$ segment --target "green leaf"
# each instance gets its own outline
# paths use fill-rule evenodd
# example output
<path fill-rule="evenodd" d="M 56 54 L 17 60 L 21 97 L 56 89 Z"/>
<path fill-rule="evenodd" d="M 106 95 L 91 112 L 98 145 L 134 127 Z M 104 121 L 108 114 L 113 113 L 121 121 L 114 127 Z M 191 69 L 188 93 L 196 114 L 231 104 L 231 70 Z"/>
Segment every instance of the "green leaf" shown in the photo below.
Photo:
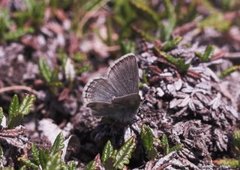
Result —
<path fill-rule="evenodd" d="M 20 157 L 21 162 L 26 166 L 24 167 L 30 168 L 28 169 L 38 170 L 38 166 L 29 160 L 24 158 L 25 159 L 21 158 Z"/>
<path fill-rule="evenodd" d="M 88 1 L 85 1 L 87 2 L 83 5 L 83 9 L 87 10 L 85 11 L 90 11 L 100 6 L 101 6 L 101 1 L 103 0 L 92 0 Z"/>
<path fill-rule="evenodd" d="M 144 147 L 145 148 L 147 152 L 153 149 L 153 144 L 154 136 L 152 132 L 151 128 L 145 125 L 143 125 L 141 131 L 141 137 Z"/>
<path fill-rule="evenodd" d="M 43 169 L 47 170 L 61 170 L 61 165 L 62 167 L 61 162 L 61 160 L 60 153 L 55 153 L 57 154 L 52 155 L 48 161 L 46 166 L 47 167 Z"/>
<path fill-rule="evenodd" d="M 70 161 L 69 163 L 68 161 L 67 170 L 76 170 L 77 168 L 77 166 L 75 162 L 74 161 Z"/>
<path fill-rule="evenodd" d="M 176 24 L 176 17 L 175 8 L 173 4 L 172 4 L 170 0 L 165 0 L 163 1 L 166 11 L 166 12 L 168 19 L 168 24 L 166 25 L 164 25 L 162 34 L 161 35 L 162 39 L 166 41 L 169 40 L 173 30 L 174 30 L 174 28 Z"/>
<path fill-rule="evenodd" d="M 33 161 L 35 164 L 40 165 L 39 155 L 39 151 L 34 143 L 33 145 L 32 143 L 32 148 L 31 149 L 32 153 Z"/>
<path fill-rule="evenodd" d="M 190 67 L 190 64 L 186 64 L 184 60 L 185 59 L 180 58 L 176 58 L 162 51 L 159 51 L 159 50 L 155 48 L 157 51 L 162 56 L 168 61 L 172 64 L 176 66 L 176 67 L 180 73 L 185 73 L 187 72 L 189 67 Z"/>
<path fill-rule="evenodd" d="M 24 165 L 18 170 L 27 170 L 27 167 L 28 166 Z"/>
<path fill-rule="evenodd" d="M 19 108 L 18 112 L 22 114 L 22 115 L 26 115 L 29 114 L 31 107 L 32 107 L 35 100 L 36 99 L 34 95 L 29 95 L 29 94 L 25 96 Z"/>
<path fill-rule="evenodd" d="M 209 62 L 213 53 L 214 49 L 213 46 L 210 45 L 209 44 L 205 50 L 204 54 L 196 53 L 198 52 L 195 53 L 197 57 L 199 57 L 202 62 Z"/>
<path fill-rule="evenodd" d="M 145 125 L 143 125 L 141 131 L 141 139 L 143 143 L 144 148 L 147 154 L 148 159 L 150 159 L 150 160 L 154 158 L 155 157 L 157 153 L 154 147 L 154 136 L 152 132 L 151 128 Z"/>
<path fill-rule="evenodd" d="M 102 154 L 102 159 L 101 159 L 103 163 L 105 168 L 108 169 L 114 169 L 113 164 L 116 156 L 116 152 L 118 152 L 112 148 L 114 147 L 112 146 L 110 141 L 108 141 L 105 146 Z"/>
<path fill-rule="evenodd" d="M 59 133 L 54 142 L 52 147 L 51 148 L 51 152 L 50 150 L 51 155 L 53 155 L 61 151 L 64 147 L 64 137 L 62 133 Z"/>
<path fill-rule="evenodd" d="M 220 75 L 221 78 L 224 78 L 234 72 L 238 70 L 240 70 L 240 65 L 235 65 L 237 66 L 232 66 L 222 71 Z"/>
<path fill-rule="evenodd" d="M 129 164 L 129 160 L 131 157 L 131 155 L 136 145 L 135 140 L 133 137 L 131 138 L 122 146 L 118 152 L 117 152 L 115 161 L 113 166 L 118 169 L 123 169 L 125 164 Z"/>
<path fill-rule="evenodd" d="M 229 28 L 231 25 L 231 21 L 225 19 L 224 15 L 222 15 L 224 14 L 216 11 L 215 11 L 205 19 L 198 23 L 198 27 L 202 28 L 206 28 L 210 27 L 214 28 L 219 31 L 221 32 L 225 32 L 229 30 Z"/>
<path fill-rule="evenodd" d="M 173 152 L 174 151 L 178 151 L 182 149 L 183 145 L 182 144 L 178 144 L 174 146 L 169 149 L 169 153 Z"/>
<path fill-rule="evenodd" d="M 17 95 L 15 94 L 12 99 L 11 102 L 9 109 L 9 117 L 13 117 L 18 113 L 19 107 L 19 100 Z"/>
<path fill-rule="evenodd" d="M 141 29 L 136 27 L 132 27 L 133 30 L 136 35 L 140 37 L 145 41 L 154 42 L 156 39 L 156 37 L 154 37 L 144 30 Z"/>
<path fill-rule="evenodd" d="M 4 39 L 8 41 L 15 41 L 19 39 L 21 37 L 27 34 L 35 32 L 34 31 L 34 29 L 30 28 L 18 28 L 18 29 L 13 32 L 13 31 L 8 32 L 4 34 Z"/>
<path fill-rule="evenodd" d="M 163 135 L 161 141 L 161 145 L 163 148 L 165 156 L 166 155 L 170 153 L 170 148 L 167 136 L 164 134 Z"/>
<path fill-rule="evenodd" d="M 26 95 L 23 100 L 21 104 L 19 106 L 19 100 L 17 96 L 18 95 L 14 95 L 13 99 L 12 100 L 9 108 L 9 112 L 8 127 L 11 128 L 19 124 L 23 116 L 28 114 L 29 113 L 35 99 L 35 96 L 33 95 Z"/>
<path fill-rule="evenodd" d="M 39 61 L 39 65 L 38 63 L 39 67 L 40 73 L 44 79 L 47 83 L 50 83 L 52 75 L 52 71 L 49 66 L 43 58 L 40 58 Z"/>
<path fill-rule="evenodd" d="M 11 128 L 18 124 L 19 124 L 20 120 L 22 117 L 21 113 L 19 113 L 19 100 L 17 95 L 14 95 L 11 101 L 11 103 L 9 107 L 8 123 L 8 127 Z"/>
<path fill-rule="evenodd" d="M 55 68 L 52 72 L 51 76 L 50 81 L 48 84 L 53 87 L 61 87 L 63 85 L 62 82 L 61 83 L 58 79 L 58 70 L 56 69 Z"/>
<path fill-rule="evenodd" d="M 182 38 L 183 37 L 177 37 L 172 40 L 166 41 L 163 45 L 161 49 L 163 51 L 169 51 L 173 49 L 181 42 Z"/>
<path fill-rule="evenodd" d="M 133 53 L 135 50 L 135 43 L 131 41 L 122 41 L 120 42 L 121 48 L 121 50 L 123 54 L 129 53 Z"/>
<path fill-rule="evenodd" d="M 4 116 L 3 109 L 4 108 L 0 107 L 0 124 L 2 124 L 2 120 Z"/>
<path fill-rule="evenodd" d="M 112 2 L 114 2 L 113 11 L 114 15 L 113 16 L 113 21 L 117 23 L 118 27 L 121 27 L 121 31 L 119 37 L 120 42 L 124 37 L 126 38 L 130 36 L 132 32 L 131 29 L 130 25 L 133 25 L 134 21 L 136 20 L 137 16 L 135 11 L 130 4 L 130 1 L 122 0 L 116 0 Z"/>
<path fill-rule="evenodd" d="M 100 156 L 99 154 L 95 156 L 97 157 L 94 158 L 94 161 L 92 161 L 89 163 L 88 164 L 85 168 L 87 170 L 91 170 L 104 169 L 102 166 Z"/>
<path fill-rule="evenodd" d="M 47 163 L 50 158 L 50 155 L 48 151 L 46 150 L 39 149 L 39 158 L 40 164 L 43 170 L 46 166 L 47 164 Z"/>
<path fill-rule="evenodd" d="M 157 25 L 159 24 L 160 18 L 157 13 L 148 6 L 149 5 L 143 2 L 145 1 L 139 0 L 131 0 L 130 2 L 131 6 L 135 9 L 139 16 L 141 16 L 141 17 L 146 19 L 147 21 L 151 21 Z"/>
<path fill-rule="evenodd" d="M 26 9 L 21 11 L 21 10 L 14 11 L 13 14 L 14 20 L 16 23 L 18 28 L 25 27 L 26 23 L 31 26 L 37 29 L 39 29 L 39 27 L 42 23 L 44 18 L 44 14 L 46 6 L 45 7 L 45 2 L 41 1 L 29 0 L 24 0 L 24 3 L 26 7 Z"/>
<path fill-rule="evenodd" d="M 96 169 L 97 165 L 96 167 L 96 161 L 95 160 L 90 162 L 86 165 L 85 170 L 96 170 L 97 168 Z"/>
<path fill-rule="evenodd" d="M 102 161 L 103 163 L 107 161 L 107 159 L 108 159 L 112 156 L 113 152 L 113 146 L 112 146 L 110 141 L 108 141 L 105 146 L 103 150 L 102 157 Z"/>
<path fill-rule="evenodd" d="M 212 55 L 214 51 L 214 50 L 213 46 L 209 45 L 208 45 L 202 57 L 202 61 L 207 61 L 205 62 L 209 61 L 212 56 Z"/>
<path fill-rule="evenodd" d="M 36 169 L 51 170 L 74 170 L 76 169 L 76 165 L 75 162 L 71 162 L 65 163 L 66 162 L 62 161 L 61 156 L 62 153 L 60 149 L 63 147 L 63 137 L 61 133 L 56 137 L 54 144 L 50 150 L 40 149 L 38 149 L 33 143 L 32 148 L 32 155 L 31 160 L 28 160 L 27 163 L 24 159 L 23 162 L 26 166 L 27 164 L 27 167 L 31 166 L 30 169 L 34 165 L 38 168 Z"/>
<path fill-rule="evenodd" d="M 1 43 L 3 39 L 4 41 L 4 37 L 6 33 L 7 32 L 8 32 L 10 27 L 12 23 L 9 12 L 7 9 L 1 7 L 0 10 L 1 11 L 0 14 L 0 41 Z"/>

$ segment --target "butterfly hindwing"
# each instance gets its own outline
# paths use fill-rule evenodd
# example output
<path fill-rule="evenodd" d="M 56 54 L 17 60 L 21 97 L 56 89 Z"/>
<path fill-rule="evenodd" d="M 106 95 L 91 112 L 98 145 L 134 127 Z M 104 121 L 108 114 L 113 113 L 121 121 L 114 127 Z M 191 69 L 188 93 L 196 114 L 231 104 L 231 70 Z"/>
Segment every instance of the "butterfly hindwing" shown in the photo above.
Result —
<path fill-rule="evenodd" d="M 136 110 L 139 106 L 140 102 L 140 97 L 138 93 L 132 93 L 134 94 L 124 95 L 126 96 L 117 97 L 113 98 L 112 103 L 115 105 L 123 106 L 126 107 L 126 104 L 129 108 L 128 109 L 132 111 L 132 110 Z"/>
<path fill-rule="evenodd" d="M 132 119 L 136 113 L 140 103 L 140 99 L 139 95 L 135 93 L 136 94 L 132 94 L 120 97 L 117 97 L 112 100 L 112 103 L 100 102 L 92 102 L 87 104 L 88 108 L 89 107 L 93 110 L 93 114 L 97 115 L 102 116 L 110 117 L 116 120 L 123 121 Z"/>

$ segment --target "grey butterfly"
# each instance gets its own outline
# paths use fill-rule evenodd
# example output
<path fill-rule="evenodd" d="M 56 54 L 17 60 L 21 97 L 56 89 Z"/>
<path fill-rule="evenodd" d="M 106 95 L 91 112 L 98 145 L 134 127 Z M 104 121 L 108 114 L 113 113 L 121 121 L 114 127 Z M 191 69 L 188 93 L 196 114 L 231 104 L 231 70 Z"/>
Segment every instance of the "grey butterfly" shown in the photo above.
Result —
<path fill-rule="evenodd" d="M 135 55 L 133 54 L 128 54 L 123 56 L 114 63 L 109 69 L 105 77 L 96 78 L 88 82 L 84 89 L 83 96 L 84 102 L 87 107 L 91 108 L 94 115 L 108 117 L 120 122 L 129 122 L 133 120 L 137 112 L 138 108 L 140 104 L 140 97 L 138 93 L 139 91 L 138 84 L 139 80 L 138 67 Z"/>

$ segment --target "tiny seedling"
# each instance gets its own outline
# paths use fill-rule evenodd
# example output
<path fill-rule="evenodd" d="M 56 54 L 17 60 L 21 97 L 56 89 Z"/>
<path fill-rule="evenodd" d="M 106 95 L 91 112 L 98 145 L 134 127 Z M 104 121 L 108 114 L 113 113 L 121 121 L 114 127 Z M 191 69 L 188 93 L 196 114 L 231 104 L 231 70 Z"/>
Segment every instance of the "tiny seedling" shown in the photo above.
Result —
<path fill-rule="evenodd" d="M 107 142 L 104 148 L 101 159 L 101 160 L 96 158 L 98 158 L 98 154 L 95 159 L 89 163 L 86 167 L 87 170 L 93 170 L 100 166 L 104 167 L 106 169 L 116 170 L 117 169 L 124 169 L 125 165 L 129 164 L 130 158 L 131 160 L 132 153 L 134 150 L 136 146 L 136 143 L 135 138 L 132 137 L 124 143 L 122 147 L 118 150 L 115 150 L 112 145 L 110 141 Z M 100 164 L 102 165 L 99 165 Z"/>
<path fill-rule="evenodd" d="M 22 27 L 22 29 L 27 22 L 30 23 L 31 26 L 36 29 L 40 27 L 44 20 L 44 14 L 46 6 L 44 1 L 28 0 L 24 0 L 25 6 L 26 4 L 26 9 L 21 11 L 17 11 L 13 13 L 13 17 L 18 27 Z"/>
<path fill-rule="evenodd" d="M 73 162 L 65 163 L 61 158 L 62 150 L 64 147 L 64 138 L 62 134 L 60 133 L 56 138 L 51 148 L 47 150 L 48 149 L 45 149 L 37 148 L 37 146 L 33 144 L 31 149 L 32 157 L 29 159 L 21 157 L 20 159 L 23 164 L 24 164 L 21 169 L 21 170 L 28 169 L 39 170 L 37 169 L 52 170 L 75 170 L 76 168 L 76 164 Z"/>
<path fill-rule="evenodd" d="M 220 77 L 221 78 L 226 78 L 224 77 L 228 76 L 232 73 L 236 71 L 240 70 L 240 65 L 234 65 L 236 66 L 232 66 L 228 68 L 221 72 Z"/>
<path fill-rule="evenodd" d="M 181 42 L 182 38 L 183 37 L 177 37 L 171 40 L 167 40 L 169 41 L 164 42 L 163 46 L 161 48 L 162 51 L 169 51 L 173 49 Z"/>
<path fill-rule="evenodd" d="M 13 95 L 15 96 L 13 97 L 8 111 L 8 120 L 7 127 L 10 128 L 14 127 L 20 124 L 21 119 L 26 115 L 29 114 L 31 107 L 32 107 L 35 100 L 35 96 L 33 95 L 26 95 L 23 99 L 21 103 L 20 104 L 19 99 L 17 95 Z"/>
<path fill-rule="evenodd" d="M 39 66 L 40 73 L 47 85 L 51 87 L 53 92 L 57 91 L 56 90 L 55 88 L 57 87 L 61 87 L 62 85 L 63 84 L 59 81 L 58 76 L 58 72 L 55 68 L 55 70 L 51 69 L 49 65 L 48 65 L 44 59 L 40 58 L 38 66 Z"/>
<path fill-rule="evenodd" d="M 157 151 L 154 146 L 154 141 L 155 139 L 153 134 L 151 128 L 145 125 L 143 125 L 141 131 L 141 138 L 145 151 L 147 155 L 147 158 L 150 160 L 154 159 L 157 155 Z"/>
<path fill-rule="evenodd" d="M 166 53 L 162 51 L 159 51 L 157 48 L 157 50 L 161 56 L 165 58 L 167 61 L 176 66 L 176 67 L 180 73 L 187 73 L 188 70 L 190 66 L 190 64 L 186 64 L 184 60 L 185 59 L 180 58 L 176 58 L 173 56 Z"/>
<path fill-rule="evenodd" d="M 209 62 L 211 59 L 212 55 L 214 51 L 214 50 L 213 46 L 209 45 L 208 45 L 203 54 L 197 52 L 195 53 L 198 58 L 203 62 Z"/>
<path fill-rule="evenodd" d="M 174 151 L 177 151 L 181 149 L 182 148 L 182 144 L 178 144 L 174 146 L 171 147 L 168 140 L 167 136 L 164 134 L 163 135 L 160 141 L 160 145 L 161 145 L 164 152 L 164 155 L 166 155 Z"/>

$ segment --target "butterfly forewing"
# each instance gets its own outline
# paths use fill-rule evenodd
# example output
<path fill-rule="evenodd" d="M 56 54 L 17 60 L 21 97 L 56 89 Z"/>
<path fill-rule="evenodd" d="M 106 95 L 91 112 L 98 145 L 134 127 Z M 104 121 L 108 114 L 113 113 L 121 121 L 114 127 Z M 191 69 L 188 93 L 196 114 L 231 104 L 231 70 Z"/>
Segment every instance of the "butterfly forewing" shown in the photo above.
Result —
<path fill-rule="evenodd" d="M 134 54 L 127 54 L 115 62 L 110 68 L 108 74 L 108 79 L 109 83 L 111 83 L 114 89 L 116 89 L 118 96 L 121 96 L 133 93 L 138 93 L 138 81 L 139 77 L 138 72 L 138 68 L 136 58 Z"/>

